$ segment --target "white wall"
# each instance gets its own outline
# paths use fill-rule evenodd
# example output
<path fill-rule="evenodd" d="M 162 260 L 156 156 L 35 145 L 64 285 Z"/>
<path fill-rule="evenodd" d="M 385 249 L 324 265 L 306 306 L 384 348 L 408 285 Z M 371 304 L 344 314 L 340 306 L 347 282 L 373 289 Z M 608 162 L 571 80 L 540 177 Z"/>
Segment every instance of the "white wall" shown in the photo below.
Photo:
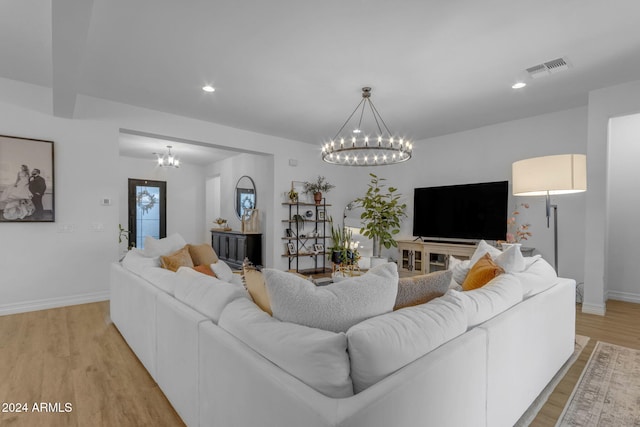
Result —
<path fill-rule="evenodd" d="M 608 175 L 609 125 L 611 118 L 640 112 L 640 81 L 628 83 L 593 91 L 589 94 L 588 122 L 587 167 L 588 190 L 587 191 L 585 239 L 586 246 L 585 257 L 585 278 L 583 311 L 596 314 L 604 314 L 606 310 L 605 304 L 607 291 L 610 284 L 605 281 L 608 276 L 607 255 L 608 205 Z"/>
<path fill-rule="evenodd" d="M 640 114 L 611 119 L 610 127 L 609 142 L 608 177 L 607 189 L 608 193 L 607 262 L 607 271 L 606 282 L 608 286 L 608 298 L 617 299 L 640 303 L 640 265 L 637 261 L 637 243 L 640 239 L 640 227 L 638 227 L 638 215 L 640 211 L 640 198 L 638 194 L 640 178 L 640 170 L 637 163 L 640 158 Z"/>
<path fill-rule="evenodd" d="M 413 213 L 413 188 L 422 187 L 508 180 L 511 188 L 511 166 L 514 161 L 537 156 L 568 153 L 586 153 L 587 107 L 568 110 L 499 124 L 416 142 L 414 146 L 414 157 L 410 162 L 412 172 L 404 174 L 402 181 L 395 177 L 391 182 L 399 187 L 401 192 L 408 195 L 408 212 Z M 583 282 L 584 267 L 585 194 L 578 194 L 552 197 L 552 202 L 558 204 L 559 228 L 559 275 Z M 517 203 L 529 203 L 530 209 L 522 210 L 517 223 L 531 223 L 532 238 L 523 244 L 534 248 L 553 265 L 553 218 L 550 229 L 546 227 L 545 202 L 543 197 L 510 197 L 510 210 Z M 412 231 L 412 218 L 403 223 L 402 236 L 410 238 Z"/>
<path fill-rule="evenodd" d="M 205 172 L 204 167 L 192 165 L 182 162 L 179 169 L 158 167 L 154 158 L 144 159 L 121 156 L 119 160 L 118 186 L 119 192 L 119 223 L 127 229 L 128 219 L 127 211 L 128 207 L 128 178 L 164 181 L 167 183 L 167 215 L 166 219 L 167 235 L 179 233 L 190 243 L 200 243 L 207 242 L 205 231 Z M 124 242 L 121 247 L 125 246 Z"/>

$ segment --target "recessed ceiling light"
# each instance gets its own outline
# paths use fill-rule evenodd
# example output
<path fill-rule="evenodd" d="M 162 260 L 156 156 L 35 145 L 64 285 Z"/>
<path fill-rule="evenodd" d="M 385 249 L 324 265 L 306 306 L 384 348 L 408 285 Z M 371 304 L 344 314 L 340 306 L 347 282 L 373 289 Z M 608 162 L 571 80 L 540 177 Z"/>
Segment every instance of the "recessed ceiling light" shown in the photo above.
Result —
<path fill-rule="evenodd" d="M 215 88 L 209 85 L 207 85 L 202 88 L 203 91 L 208 92 L 210 93 L 215 91 Z"/>
<path fill-rule="evenodd" d="M 518 82 L 512 85 L 513 90 L 514 89 L 520 89 L 525 87 L 526 85 L 526 83 L 522 82 Z"/>

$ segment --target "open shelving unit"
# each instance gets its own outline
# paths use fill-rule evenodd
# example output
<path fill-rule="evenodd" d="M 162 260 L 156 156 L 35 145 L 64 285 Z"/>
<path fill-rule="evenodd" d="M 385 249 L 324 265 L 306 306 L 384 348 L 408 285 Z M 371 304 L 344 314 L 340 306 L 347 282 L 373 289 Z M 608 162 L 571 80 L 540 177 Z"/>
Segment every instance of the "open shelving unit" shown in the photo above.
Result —
<path fill-rule="evenodd" d="M 302 274 L 319 274 L 329 272 L 326 263 L 326 241 L 331 238 L 327 235 L 327 224 L 328 220 L 327 207 L 331 207 L 324 197 L 320 204 L 301 202 L 283 202 L 283 206 L 288 206 L 288 218 L 281 221 L 286 227 L 285 234 L 282 238 L 285 243 L 285 251 L 282 256 L 288 258 L 289 269 Z M 311 259 L 312 266 L 307 268 L 301 268 L 301 259 Z M 315 250 L 315 245 L 322 245 L 323 250 Z M 312 229 L 307 227 L 308 224 L 314 225 Z"/>

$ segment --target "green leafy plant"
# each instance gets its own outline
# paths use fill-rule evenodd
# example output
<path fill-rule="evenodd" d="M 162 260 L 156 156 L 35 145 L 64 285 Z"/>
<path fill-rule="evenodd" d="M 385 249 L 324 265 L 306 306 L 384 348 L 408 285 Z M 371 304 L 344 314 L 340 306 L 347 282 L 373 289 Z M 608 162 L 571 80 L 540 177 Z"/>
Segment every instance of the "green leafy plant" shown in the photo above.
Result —
<path fill-rule="evenodd" d="M 329 183 L 324 176 L 319 176 L 315 182 L 304 182 L 303 191 L 306 194 L 314 194 L 320 192 L 328 193 L 332 189 L 336 186 Z"/>
<path fill-rule="evenodd" d="M 119 236 L 118 241 L 120 245 L 125 239 L 128 243 L 128 249 L 135 247 L 135 242 L 129 242 L 130 232 L 129 230 L 123 228 L 121 224 L 119 224 Z"/>
<path fill-rule="evenodd" d="M 387 249 L 398 246 L 393 236 L 399 233 L 402 218 L 407 216 L 405 212 L 406 208 L 406 204 L 400 202 L 401 195 L 396 193 L 397 189 L 393 187 L 386 187 L 384 178 L 380 178 L 374 174 L 370 173 L 371 180 L 366 193 L 364 197 L 356 199 L 356 202 L 364 209 L 360 217 L 364 224 L 360 231 L 360 233 L 374 241 L 374 256 L 380 256 L 383 245 Z"/>
<path fill-rule="evenodd" d="M 296 231 L 300 230 L 304 230 L 305 223 L 305 219 L 302 215 L 298 214 L 294 214 L 291 219 L 296 225 Z"/>

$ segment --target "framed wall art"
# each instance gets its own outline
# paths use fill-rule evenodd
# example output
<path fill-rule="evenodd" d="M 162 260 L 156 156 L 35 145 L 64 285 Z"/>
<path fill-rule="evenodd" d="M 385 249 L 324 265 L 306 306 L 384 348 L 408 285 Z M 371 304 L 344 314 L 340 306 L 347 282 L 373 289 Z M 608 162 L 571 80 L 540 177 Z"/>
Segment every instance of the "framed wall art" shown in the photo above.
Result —
<path fill-rule="evenodd" d="M 42 140 L 0 135 L 0 222 L 55 222 L 54 183 L 54 145 L 53 141 Z"/>

